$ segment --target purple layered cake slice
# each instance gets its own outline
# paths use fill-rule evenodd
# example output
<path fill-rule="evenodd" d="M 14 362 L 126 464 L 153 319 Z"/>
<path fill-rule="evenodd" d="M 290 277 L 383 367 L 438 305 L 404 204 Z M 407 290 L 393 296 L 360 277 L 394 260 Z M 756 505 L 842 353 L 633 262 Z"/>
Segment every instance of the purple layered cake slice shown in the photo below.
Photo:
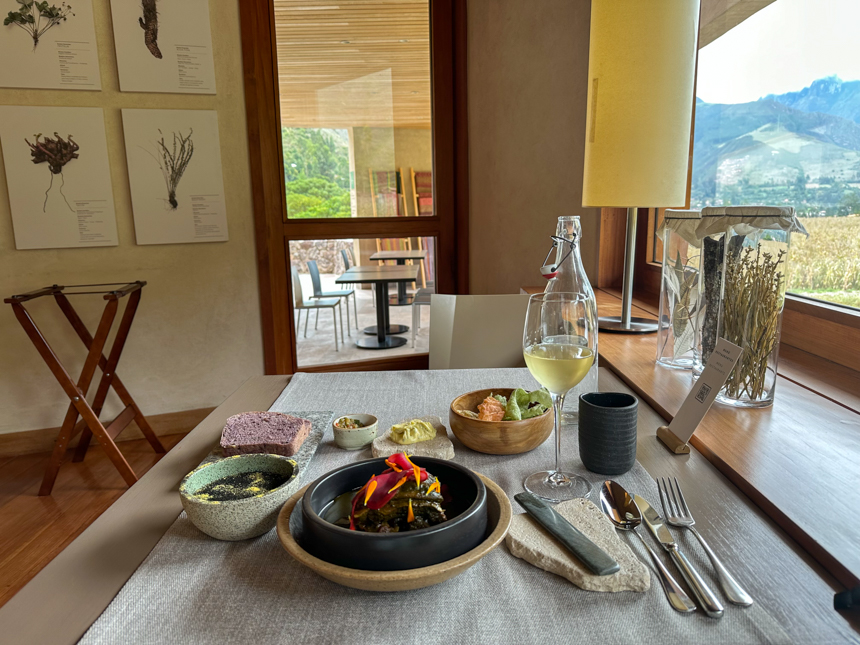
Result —
<path fill-rule="evenodd" d="M 310 421 L 290 415 L 276 412 L 247 412 L 232 416 L 228 420 L 222 432 L 221 445 L 226 456 L 251 453 L 264 453 L 291 456 L 295 455 L 310 432 L 312 425 Z"/>

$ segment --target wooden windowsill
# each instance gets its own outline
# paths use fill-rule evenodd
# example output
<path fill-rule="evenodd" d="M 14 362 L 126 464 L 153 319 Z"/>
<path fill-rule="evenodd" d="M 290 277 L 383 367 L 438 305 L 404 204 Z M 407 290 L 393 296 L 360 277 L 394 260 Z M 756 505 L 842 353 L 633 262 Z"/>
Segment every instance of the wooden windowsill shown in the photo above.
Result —
<path fill-rule="evenodd" d="M 759 410 L 741 409 L 715 404 L 695 433 L 690 443 L 714 464 L 838 580 L 847 587 L 860 584 L 860 531 L 854 522 L 834 519 L 860 517 L 860 429 L 860 373 L 785 345 L 782 352 L 774 406 Z M 632 335 L 604 333 L 600 335 L 599 358 L 669 422 L 693 385 L 690 372 L 667 369 L 656 365 L 656 334 Z M 621 301 L 613 294 L 598 290 L 597 297 L 600 315 L 619 315 Z M 652 315 L 653 307 L 635 300 L 634 315 Z"/>
<path fill-rule="evenodd" d="M 689 442 L 789 534 L 841 583 L 850 588 L 860 583 L 860 530 L 853 521 L 846 522 L 833 519 L 860 517 L 860 421 L 860 372 L 782 343 L 774 406 L 758 410 L 733 408 L 715 403 Z M 691 372 L 663 368 L 656 364 L 656 334 L 636 335 L 602 333 L 599 342 L 600 365 L 608 367 L 667 421 L 671 421 L 692 386 Z M 620 294 L 615 290 L 599 290 L 596 295 L 600 315 L 620 315 Z M 656 317 L 654 302 L 645 294 L 642 299 L 634 297 L 633 315 Z M 522 292 L 531 293 L 544 289 L 525 287 Z"/>

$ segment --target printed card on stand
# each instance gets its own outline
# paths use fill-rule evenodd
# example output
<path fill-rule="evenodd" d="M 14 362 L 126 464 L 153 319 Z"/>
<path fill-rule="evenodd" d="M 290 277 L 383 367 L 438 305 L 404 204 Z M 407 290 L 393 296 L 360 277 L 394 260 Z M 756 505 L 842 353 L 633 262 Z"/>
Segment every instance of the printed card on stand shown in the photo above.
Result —
<path fill-rule="evenodd" d="M 740 347 L 720 337 L 703 371 L 671 423 L 658 429 L 657 436 L 671 449 L 677 453 L 689 453 L 687 444 L 729 377 L 743 351 Z"/>

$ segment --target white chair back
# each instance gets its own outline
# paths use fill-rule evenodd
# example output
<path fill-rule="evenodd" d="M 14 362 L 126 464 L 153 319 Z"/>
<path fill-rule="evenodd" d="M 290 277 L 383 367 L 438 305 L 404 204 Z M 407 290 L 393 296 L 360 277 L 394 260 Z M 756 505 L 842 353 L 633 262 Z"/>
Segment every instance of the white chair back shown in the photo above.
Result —
<path fill-rule="evenodd" d="M 523 331 L 528 303 L 529 295 L 488 295 L 458 296 L 433 294 L 431 302 L 429 369 L 463 369 L 525 366 L 522 350 Z"/>
<path fill-rule="evenodd" d="M 300 277 L 297 269 L 295 265 L 291 265 L 291 271 L 292 287 L 294 303 L 294 308 L 299 309 L 304 307 L 304 301 Z"/>

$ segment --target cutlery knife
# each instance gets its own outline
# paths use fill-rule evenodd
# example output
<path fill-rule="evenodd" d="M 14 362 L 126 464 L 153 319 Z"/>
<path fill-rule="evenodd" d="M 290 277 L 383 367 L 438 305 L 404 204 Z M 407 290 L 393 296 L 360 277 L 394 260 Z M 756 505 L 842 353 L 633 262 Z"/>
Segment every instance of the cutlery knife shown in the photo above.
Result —
<path fill-rule="evenodd" d="M 639 495 L 635 495 L 634 499 L 642 514 L 644 520 L 650 531 L 664 549 L 668 552 L 705 612 L 709 617 L 716 618 L 722 617 L 724 613 L 724 607 L 711 589 L 679 548 L 660 515 L 648 502 Z"/>
<path fill-rule="evenodd" d="M 554 509 L 529 492 L 523 492 L 515 495 L 515 499 L 528 513 L 586 566 L 590 571 L 599 576 L 609 575 L 620 571 L 620 565 L 603 550 L 577 529 Z"/>

